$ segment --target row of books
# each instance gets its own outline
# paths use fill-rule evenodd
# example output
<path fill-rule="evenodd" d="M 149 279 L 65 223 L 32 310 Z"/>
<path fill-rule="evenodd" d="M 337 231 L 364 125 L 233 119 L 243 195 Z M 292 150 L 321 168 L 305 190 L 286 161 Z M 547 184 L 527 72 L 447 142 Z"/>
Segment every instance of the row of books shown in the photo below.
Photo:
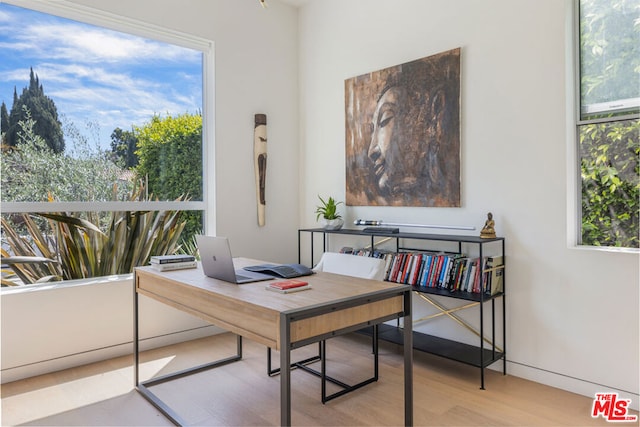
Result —
<path fill-rule="evenodd" d="M 481 260 L 477 257 L 469 257 L 462 254 L 450 254 L 423 252 L 415 253 L 410 252 L 392 253 L 378 251 L 371 253 L 365 250 L 350 250 L 355 255 L 379 257 L 385 260 L 385 281 L 407 284 L 420 287 L 445 289 L 451 291 L 456 291 L 477 293 L 484 292 L 492 295 L 502 292 L 503 286 L 503 256 L 495 256 L 485 257 Z"/>
<path fill-rule="evenodd" d="M 150 257 L 150 265 L 154 267 L 157 271 L 167 271 L 192 268 L 197 268 L 197 262 L 195 257 L 190 255 L 181 255 L 170 255 L 154 256 Z"/>

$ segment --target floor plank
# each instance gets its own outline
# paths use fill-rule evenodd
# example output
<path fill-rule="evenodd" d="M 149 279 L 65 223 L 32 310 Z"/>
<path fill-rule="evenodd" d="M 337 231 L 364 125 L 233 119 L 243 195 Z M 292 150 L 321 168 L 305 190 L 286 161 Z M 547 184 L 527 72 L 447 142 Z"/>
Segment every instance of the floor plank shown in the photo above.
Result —
<path fill-rule="evenodd" d="M 479 390 L 479 369 L 418 352 L 414 356 L 414 423 L 421 426 L 595 426 L 608 424 L 603 418 L 593 419 L 590 415 L 592 399 L 490 370 L 486 371 L 486 390 Z M 1 385 L 2 425 L 117 426 L 164 426 L 172 424 L 133 389 L 132 356 L 127 356 Z M 258 426 L 279 424 L 279 378 L 266 375 L 266 348 L 244 339 L 242 361 L 153 387 L 153 391 L 191 424 L 217 426 Z M 387 343 L 380 343 L 380 378 L 378 382 L 324 404 L 320 402 L 320 379 L 297 369 L 292 374 L 292 419 L 294 425 L 402 425 L 404 420 L 403 391 L 403 357 L 401 347 Z M 144 352 L 141 356 L 141 380 L 168 373 L 231 355 L 235 352 L 235 338 L 228 333 Z M 372 375 L 371 342 L 364 336 L 353 334 L 329 340 L 327 368 L 330 374 L 348 383 L 360 381 Z M 311 355 L 317 345 L 294 351 L 294 357 L 301 358 Z M 277 363 L 279 354 L 274 351 L 273 360 Z M 339 390 L 330 385 L 328 392 Z"/>

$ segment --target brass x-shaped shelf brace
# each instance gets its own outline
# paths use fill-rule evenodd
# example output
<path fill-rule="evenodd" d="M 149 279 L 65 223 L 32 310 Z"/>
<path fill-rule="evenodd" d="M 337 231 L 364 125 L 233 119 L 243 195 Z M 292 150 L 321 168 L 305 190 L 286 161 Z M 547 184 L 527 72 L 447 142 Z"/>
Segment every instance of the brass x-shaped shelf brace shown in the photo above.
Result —
<path fill-rule="evenodd" d="M 479 337 L 481 336 L 480 332 L 467 323 L 454 313 L 458 311 L 476 306 L 480 304 L 479 302 L 472 302 L 465 305 L 453 308 L 448 308 L 420 292 L 413 292 L 424 300 L 436 307 L 440 312 L 436 313 L 414 320 L 413 324 L 429 320 L 444 315 L 446 315 Z M 388 237 L 377 242 L 377 245 L 392 240 L 392 237 Z M 482 339 L 487 343 L 492 346 L 494 345 L 492 341 L 486 337 Z M 500 266 L 485 271 L 492 271 L 499 268 L 504 268 L 504 266 Z M 495 349 L 499 352 L 503 352 L 502 348 L 495 346 Z M 368 245 L 363 248 L 371 248 L 371 245 Z"/>
<path fill-rule="evenodd" d="M 479 302 L 473 302 L 454 308 L 449 308 L 430 298 L 429 296 L 419 292 L 413 292 L 418 296 L 432 305 L 437 308 L 440 312 L 425 316 L 414 320 L 414 324 L 425 321 L 445 315 L 447 316 L 479 337 L 481 336 L 480 332 L 455 314 L 455 312 L 476 306 L 480 304 Z M 482 339 L 487 343 L 492 346 L 494 345 L 492 341 L 486 337 Z M 503 350 L 497 346 L 495 346 L 497 351 L 502 352 Z"/>

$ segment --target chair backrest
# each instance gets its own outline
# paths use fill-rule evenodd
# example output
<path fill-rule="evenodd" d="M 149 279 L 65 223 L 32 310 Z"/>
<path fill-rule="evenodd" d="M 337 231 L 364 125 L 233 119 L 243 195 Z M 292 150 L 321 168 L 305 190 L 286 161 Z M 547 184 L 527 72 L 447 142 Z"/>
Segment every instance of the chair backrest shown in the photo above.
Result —
<path fill-rule="evenodd" d="M 313 269 L 315 271 L 322 271 L 356 277 L 379 280 L 383 280 L 385 263 L 382 259 L 341 253 L 325 252 L 320 261 Z"/>

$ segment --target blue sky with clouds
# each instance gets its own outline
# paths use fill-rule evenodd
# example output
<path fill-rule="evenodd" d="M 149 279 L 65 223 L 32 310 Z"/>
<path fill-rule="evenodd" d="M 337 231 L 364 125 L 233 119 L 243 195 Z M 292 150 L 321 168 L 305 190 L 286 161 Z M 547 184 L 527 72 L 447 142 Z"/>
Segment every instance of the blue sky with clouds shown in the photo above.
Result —
<path fill-rule="evenodd" d="M 0 102 L 4 101 L 9 111 L 12 107 L 14 87 L 19 95 L 29 82 L 29 68 L 33 68 L 45 92 L 56 104 L 59 115 L 74 123 L 81 132 L 88 123 L 99 123 L 100 145 L 105 148 L 110 146 L 110 133 L 117 127 L 130 131 L 132 125 L 140 125 L 146 122 L 156 113 L 162 116 L 201 112 L 202 108 L 202 54 L 198 51 L 171 45 L 9 5 L 0 2 Z M 95 136 L 89 142 L 95 142 Z"/>

